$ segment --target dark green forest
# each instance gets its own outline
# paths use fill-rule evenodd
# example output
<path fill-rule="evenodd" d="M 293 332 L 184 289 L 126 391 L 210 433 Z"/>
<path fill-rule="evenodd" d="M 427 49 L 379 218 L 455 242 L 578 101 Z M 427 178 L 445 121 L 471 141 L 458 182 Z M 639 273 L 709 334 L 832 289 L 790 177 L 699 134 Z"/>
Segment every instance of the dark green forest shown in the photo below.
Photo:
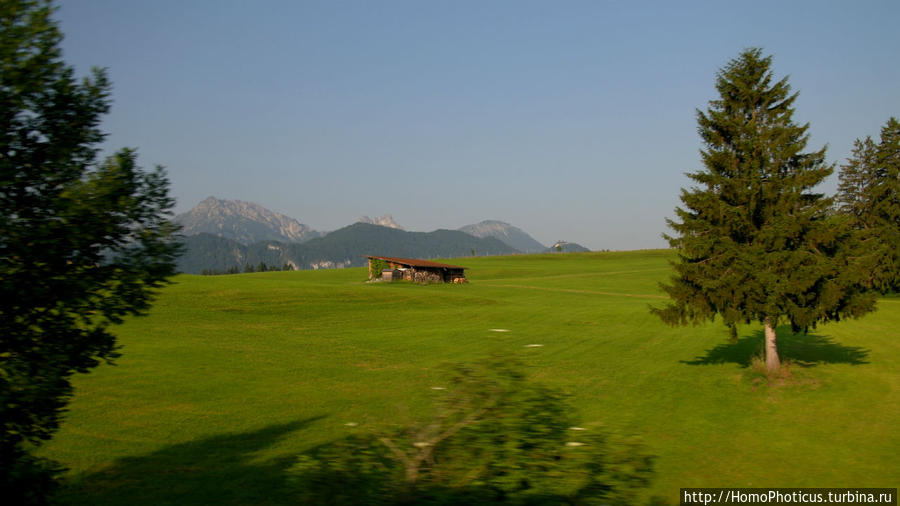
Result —
<path fill-rule="evenodd" d="M 347 267 L 357 267 L 365 264 L 367 254 L 411 258 L 439 258 L 446 257 L 506 255 L 520 252 L 493 237 L 478 238 L 460 231 L 438 230 L 431 232 L 411 232 L 363 223 L 357 223 L 318 238 L 302 243 L 286 243 L 267 241 L 244 245 L 236 241 L 207 234 L 201 234 L 184 237 L 185 251 L 178 263 L 178 271 L 199 274 L 205 271 L 223 273 L 247 270 L 245 266 L 276 266 L 280 269 L 287 265 L 295 269 L 305 269 Z"/>

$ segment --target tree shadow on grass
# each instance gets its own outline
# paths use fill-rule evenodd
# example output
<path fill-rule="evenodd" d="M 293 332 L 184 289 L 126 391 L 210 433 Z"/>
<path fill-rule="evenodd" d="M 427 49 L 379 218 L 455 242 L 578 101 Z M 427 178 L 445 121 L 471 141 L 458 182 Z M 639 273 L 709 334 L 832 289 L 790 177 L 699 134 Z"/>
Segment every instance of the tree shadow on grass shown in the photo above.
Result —
<path fill-rule="evenodd" d="M 285 470 L 295 462 L 296 455 L 259 462 L 253 460 L 255 454 L 273 445 L 322 418 L 318 416 L 288 423 L 271 425 L 255 431 L 241 434 L 227 434 L 171 446 L 145 456 L 121 458 L 110 467 L 99 472 L 75 478 L 66 483 L 57 500 L 60 504 L 118 504 L 132 506 L 142 505 L 243 504 L 297 504 L 286 487 Z"/>
<path fill-rule="evenodd" d="M 861 365 L 869 363 L 867 360 L 870 350 L 860 347 L 840 345 L 830 337 L 816 334 L 793 333 L 789 327 L 778 328 L 778 350 L 781 361 L 790 361 L 802 367 L 811 367 L 821 363 Z M 736 363 L 745 368 L 750 366 L 754 357 L 763 357 L 764 332 L 760 330 L 735 342 L 722 344 L 706 351 L 705 355 L 697 357 L 692 360 L 682 360 L 681 363 L 692 365 L 706 365 L 726 363 Z"/>

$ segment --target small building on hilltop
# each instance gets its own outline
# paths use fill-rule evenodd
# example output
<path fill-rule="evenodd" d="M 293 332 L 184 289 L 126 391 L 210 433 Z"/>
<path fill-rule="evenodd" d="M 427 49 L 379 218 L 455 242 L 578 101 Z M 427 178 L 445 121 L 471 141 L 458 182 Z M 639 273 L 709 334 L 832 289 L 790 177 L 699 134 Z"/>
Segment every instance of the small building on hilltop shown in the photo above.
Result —
<path fill-rule="evenodd" d="M 368 259 L 369 273 L 369 279 L 381 278 L 386 281 L 401 280 L 423 283 L 433 282 L 456 283 L 466 283 L 465 272 L 466 267 L 456 266 L 425 260 L 365 255 Z"/>

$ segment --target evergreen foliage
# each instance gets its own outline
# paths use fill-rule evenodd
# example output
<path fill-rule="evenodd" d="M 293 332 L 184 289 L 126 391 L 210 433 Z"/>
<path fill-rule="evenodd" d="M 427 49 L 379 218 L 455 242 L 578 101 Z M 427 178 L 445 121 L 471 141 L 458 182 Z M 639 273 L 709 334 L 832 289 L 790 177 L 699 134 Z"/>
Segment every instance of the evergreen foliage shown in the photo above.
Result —
<path fill-rule="evenodd" d="M 866 197 L 870 187 L 877 178 L 874 173 L 876 162 L 877 146 L 869 136 L 864 140 L 857 139 L 854 143 L 854 147 L 851 155 L 846 164 L 842 166 L 839 175 L 840 182 L 836 199 L 838 210 L 850 216 L 857 222 L 857 226 L 864 227 L 868 225 L 866 218 L 871 215 L 870 202 Z"/>
<path fill-rule="evenodd" d="M 679 261 L 673 263 L 677 275 L 661 287 L 672 297 L 669 305 L 651 310 L 667 323 L 677 325 L 702 322 L 720 315 L 733 332 L 737 324 L 757 321 L 767 326 L 766 362 L 770 370 L 779 368 L 775 331 L 780 323 L 789 323 L 795 332 L 814 327 L 816 323 L 863 314 L 874 309 L 874 297 L 859 286 L 859 271 L 851 253 L 854 237 L 846 221 L 830 212 L 832 200 L 812 191 L 834 170 L 825 160 L 825 148 L 806 153 L 808 124 L 799 126 L 792 120 L 797 93 L 792 94 L 786 78 L 774 82 L 771 67 L 771 56 L 765 58 L 760 49 L 747 49 L 718 72 L 716 85 L 720 98 L 710 101 L 707 111 L 697 111 L 698 131 L 705 146 L 701 152 L 704 169 L 687 174 L 698 185 L 680 192 L 684 207 L 675 208 L 679 221 L 666 220 L 676 234 L 664 236 L 679 253 Z"/>
<path fill-rule="evenodd" d="M 224 275 L 239 274 L 242 272 L 238 266 L 234 265 L 224 270 L 214 269 L 204 269 L 199 273 L 206 276 Z M 277 270 L 276 268 L 272 270 Z"/>
<path fill-rule="evenodd" d="M 161 167 L 146 173 L 137 166 L 135 152 L 126 148 L 100 164 L 95 158 L 104 135 L 99 128 L 102 115 L 108 111 L 110 85 L 104 71 L 96 69 L 80 83 L 62 60 L 59 45 L 62 36 L 52 18 L 53 8 L 49 1 L 10 0 L 0 3 L 0 269 L 0 286 L 4 295 L 0 304 L 0 487 L 0 495 L 11 504 L 44 502 L 58 466 L 31 457 L 30 450 L 53 436 L 72 391 L 70 376 L 116 358 L 116 339 L 109 329 L 128 315 L 144 314 L 150 306 L 154 291 L 172 274 L 179 247 L 175 239 L 176 227 L 166 219 L 174 202 L 168 196 L 168 182 Z"/>
<path fill-rule="evenodd" d="M 862 140 L 856 139 L 851 157 L 841 168 L 839 175 L 840 183 L 837 196 L 838 210 L 847 215 L 858 237 L 856 256 L 861 264 L 860 270 L 864 275 L 861 281 L 865 286 L 883 293 L 900 290 L 900 122 L 892 116 L 881 130 L 881 138 L 877 145 L 869 136 Z"/>

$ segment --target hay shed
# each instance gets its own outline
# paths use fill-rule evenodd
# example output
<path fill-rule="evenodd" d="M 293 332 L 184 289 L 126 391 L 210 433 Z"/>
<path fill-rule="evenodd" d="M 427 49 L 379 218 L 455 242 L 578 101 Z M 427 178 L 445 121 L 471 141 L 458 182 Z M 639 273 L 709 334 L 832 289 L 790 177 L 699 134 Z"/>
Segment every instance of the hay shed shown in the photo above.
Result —
<path fill-rule="evenodd" d="M 379 260 L 387 264 L 389 268 L 382 271 L 382 278 L 386 281 L 402 280 L 423 283 L 433 282 L 454 283 L 466 283 L 465 271 L 466 267 L 445 264 L 427 260 L 366 255 L 368 259 L 369 273 L 370 280 L 375 278 L 377 273 L 373 272 L 373 260 Z"/>

